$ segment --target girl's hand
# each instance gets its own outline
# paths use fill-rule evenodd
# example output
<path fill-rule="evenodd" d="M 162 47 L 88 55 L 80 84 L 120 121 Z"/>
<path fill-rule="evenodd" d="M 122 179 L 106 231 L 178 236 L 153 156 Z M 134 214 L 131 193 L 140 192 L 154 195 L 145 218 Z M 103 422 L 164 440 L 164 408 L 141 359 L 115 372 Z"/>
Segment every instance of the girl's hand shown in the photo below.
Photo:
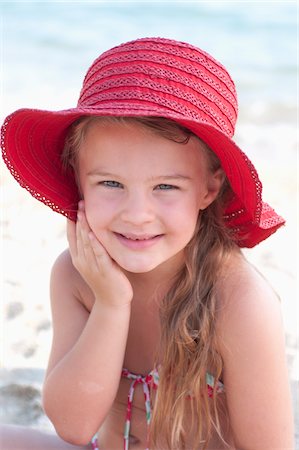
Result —
<path fill-rule="evenodd" d="M 111 258 L 105 249 L 91 230 L 89 226 L 82 205 L 78 213 L 78 219 L 76 224 L 68 219 L 67 226 L 67 234 L 70 252 L 73 264 L 94 293 L 96 301 L 112 306 L 120 306 L 125 305 L 131 302 L 133 295 L 132 287 L 129 281 L 120 268 Z"/>

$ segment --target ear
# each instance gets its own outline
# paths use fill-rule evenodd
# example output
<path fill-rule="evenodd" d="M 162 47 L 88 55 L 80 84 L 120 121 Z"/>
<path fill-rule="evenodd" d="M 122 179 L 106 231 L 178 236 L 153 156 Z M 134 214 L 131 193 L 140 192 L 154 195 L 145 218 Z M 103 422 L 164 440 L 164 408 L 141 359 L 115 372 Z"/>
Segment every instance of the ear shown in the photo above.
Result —
<path fill-rule="evenodd" d="M 209 173 L 207 183 L 207 188 L 206 193 L 203 198 L 200 207 L 201 211 L 202 210 L 206 209 L 216 198 L 218 195 L 221 189 L 224 182 L 226 176 L 222 168 L 218 168 L 215 172 L 211 173 Z"/>

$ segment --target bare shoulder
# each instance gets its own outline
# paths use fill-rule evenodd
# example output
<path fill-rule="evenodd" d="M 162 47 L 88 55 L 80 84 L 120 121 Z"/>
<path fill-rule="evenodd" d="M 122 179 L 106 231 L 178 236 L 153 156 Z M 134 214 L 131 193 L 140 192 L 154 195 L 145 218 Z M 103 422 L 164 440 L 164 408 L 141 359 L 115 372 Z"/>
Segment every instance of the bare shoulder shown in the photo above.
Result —
<path fill-rule="evenodd" d="M 77 270 L 73 265 L 70 253 L 68 249 L 66 249 L 58 256 L 54 263 L 52 268 L 51 279 L 51 290 L 57 287 L 61 290 L 71 295 L 75 298 L 90 311 L 92 307 L 94 300 L 93 295 L 91 290 Z M 56 296 L 50 296 L 55 299 Z"/>
<path fill-rule="evenodd" d="M 218 283 L 217 294 L 219 309 L 219 326 L 225 327 L 229 325 L 229 329 L 234 323 L 238 326 L 242 317 L 244 320 L 243 325 L 251 320 L 255 320 L 260 321 L 267 318 L 267 322 L 276 317 L 277 321 L 281 319 L 281 314 L 280 299 L 270 284 L 260 272 L 252 265 L 248 262 L 242 254 L 236 254 L 231 257 Z"/>
<path fill-rule="evenodd" d="M 68 249 L 66 249 L 60 254 L 59 254 L 54 263 L 52 269 L 52 277 L 60 279 L 65 279 L 67 283 L 68 282 L 76 279 L 76 274 L 75 269 L 72 263 L 71 257 Z"/>
<path fill-rule="evenodd" d="M 223 379 L 225 386 L 228 411 L 237 448 L 261 448 L 265 449 L 282 448 L 292 448 L 292 438 L 293 434 L 292 423 L 291 401 L 285 352 L 284 331 L 279 298 L 270 285 L 259 272 L 240 255 L 236 255 L 230 261 L 218 284 L 218 319 L 216 325 L 217 345 L 223 361 Z M 271 414 L 266 414 L 271 407 Z"/>
<path fill-rule="evenodd" d="M 68 249 L 66 249 L 60 254 L 59 254 L 54 263 L 52 269 L 52 275 L 54 278 L 64 279 L 66 283 L 72 283 L 77 284 L 81 282 L 80 275 L 73 265 L 70 253 Z"/>
<path fill-rule="evenodd" d="M 228 359 L 233 352 L 235 356 L 238 350 L 249 353 L 253 352 L 257 357 L 259 349 L 265 348 L 270 349 L 276 346 L 282 347 L 284 338 L 284 334 L 280 300 L 278 296 L 270 284 L 241 254 L 233 256 L 222 276 L 218 284 L 218 309 L 217 332 L 219 339 L 220 353 Z M 256 345 L 260 345 L 257 349 Z"/>
<path fill-rule="evenodd" d="M 52 317 L 53 335 L 52 345 L 46 377 L 56 365 L 73 346 L 82 332 L 88 319 L 90 310 L 92 309 L 93 300 L 91 291 L 73 265 L 69 251 L 65 250 L 57 258 L 53 265 L 51 274 L 50 291 Z"/>

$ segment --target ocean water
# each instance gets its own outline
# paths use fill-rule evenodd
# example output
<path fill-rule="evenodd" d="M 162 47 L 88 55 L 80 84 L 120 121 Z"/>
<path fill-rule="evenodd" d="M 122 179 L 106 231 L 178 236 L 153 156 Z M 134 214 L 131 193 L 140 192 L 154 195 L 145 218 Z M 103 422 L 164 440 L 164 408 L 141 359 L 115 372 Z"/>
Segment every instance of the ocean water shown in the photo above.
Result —
<path fill-rule="evenodd" d="M 84 74 L 91 63 L 100 53 L 113 46 L 131 39 L 148 36 L 158 36 L 187 41 L 209 52 L 227 67 L 236 83 L 239 101 L 239 119 L 235 137 L 240 144 L 248 146 L 247 154 L 259 152 L 259 158 L 267 160 L 271 154 L 274 159 L 280 159 L 280 141 L 286 139 L 285 152 L 293 159 L 296 145 L 297 69 L 297 14 L 296 1 L 239 1 L 129 2 L 24 1 L 1 2 L 2 36 L 2 59 L 1 120 L 12 111 L 21 107 L 35 107 L 45 109 L 62 109 L 75 106 Z M 262 155 L 260 151 L 261 144 L 264 148 Z M 277 140 L 279 145 L 272 146 Z"/>

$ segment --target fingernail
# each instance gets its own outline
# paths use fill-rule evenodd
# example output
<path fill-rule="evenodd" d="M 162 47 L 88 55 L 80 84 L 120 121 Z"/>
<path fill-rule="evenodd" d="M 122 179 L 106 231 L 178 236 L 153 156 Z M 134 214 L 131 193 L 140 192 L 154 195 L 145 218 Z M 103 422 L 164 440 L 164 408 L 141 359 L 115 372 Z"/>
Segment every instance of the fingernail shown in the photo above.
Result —
<path fill-rule="evenodd" d="M 79 201 L 78 205 L 78 209 L 82 211 L 84 209 L 83 206 L 83 201 L 81 201 L 83 200 Z"/>

